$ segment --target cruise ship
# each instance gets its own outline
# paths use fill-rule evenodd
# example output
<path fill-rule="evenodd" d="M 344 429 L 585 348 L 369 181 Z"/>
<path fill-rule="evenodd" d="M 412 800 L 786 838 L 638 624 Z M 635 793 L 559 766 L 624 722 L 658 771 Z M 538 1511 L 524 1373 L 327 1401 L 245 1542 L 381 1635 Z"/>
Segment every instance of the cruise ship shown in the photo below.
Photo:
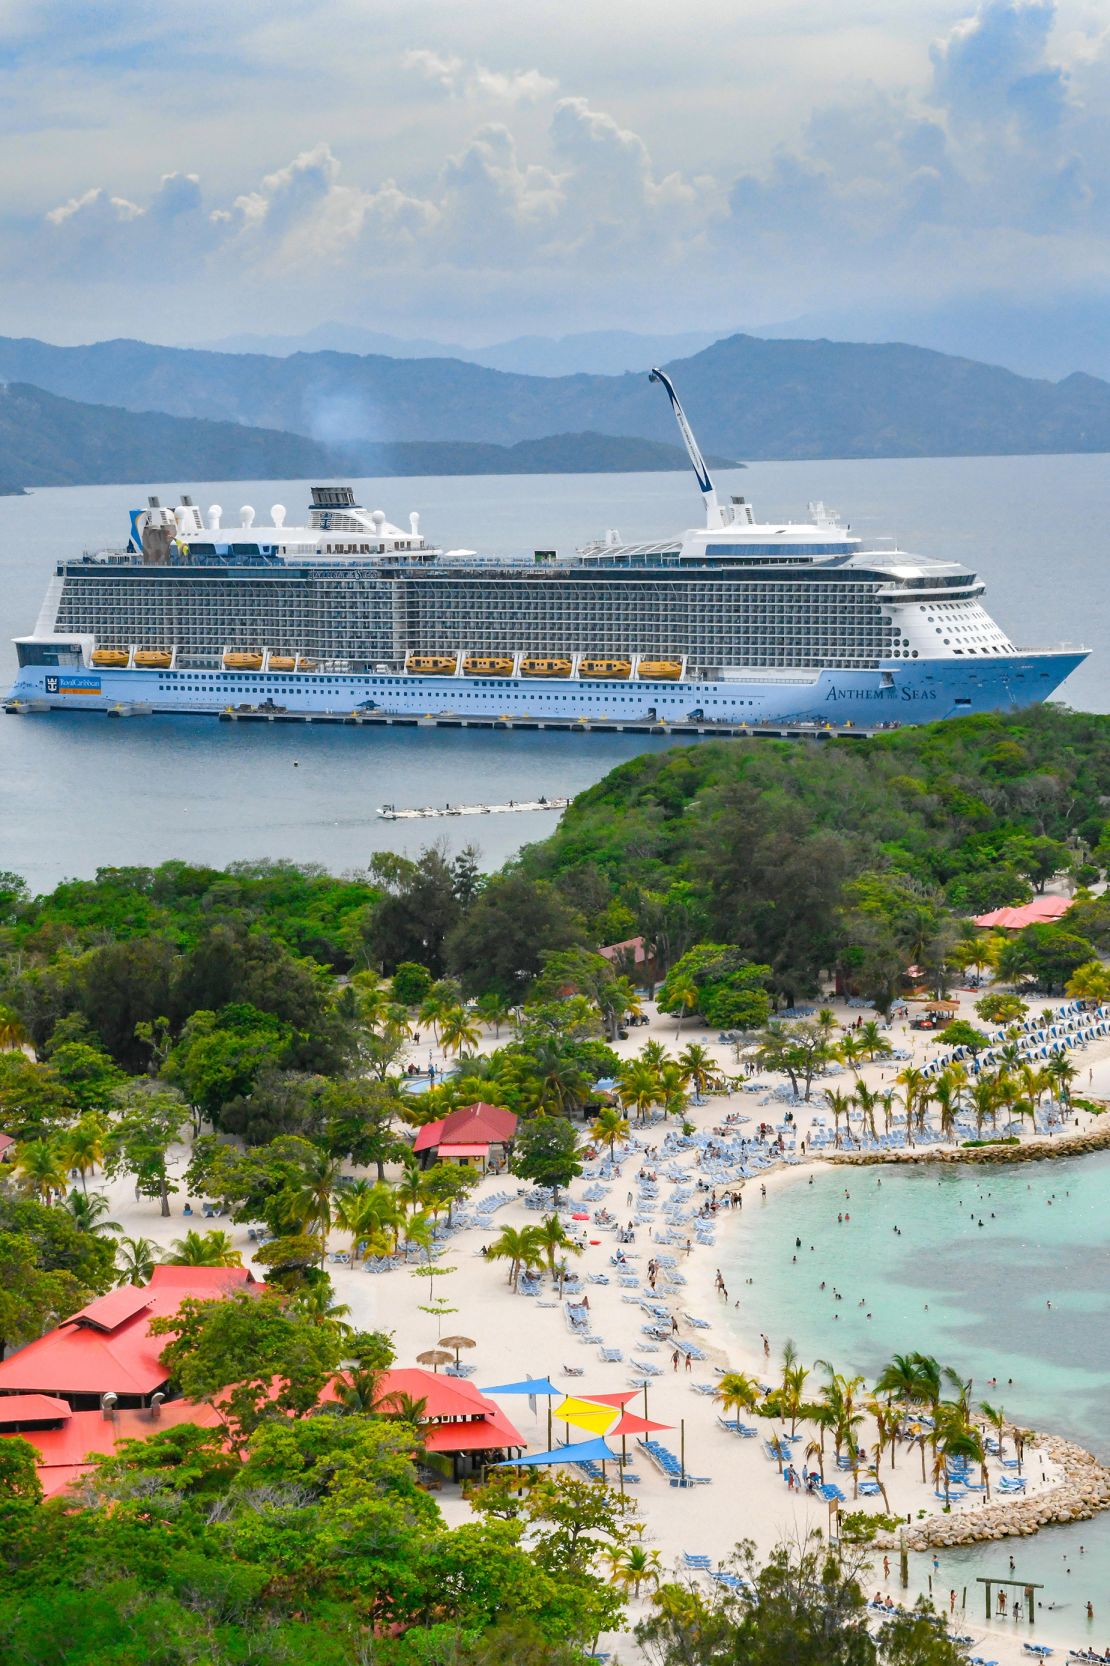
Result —
<path fill-rule="evenodd" d="M 127 545 L 58 563 L 33 633 L 16 639 L 18 670 L 7 708 L 194 713 L 380 714 L 452 720 L 846 725 L 873 727 L 1025 706 L 1047 699 L 1087 655 L 1084 649 L 1021 649 L 1012 643 L 983 607 L 984 584 L 964 566 L 865 543 L 818 503 L 801 522 L 760 521 L 745 497 L 721 503 L 669 378 L 653 370 L 669 397 L 705 502 L 705 525 L 653 542 L 626 542 L 614 531 L 570 554 L 537 549 L 524 560 L 430 546 L 414 513 L 406 530 L 358 504 L 349 485 L 313 486 L 306 526 L 288 525 L 281 504 L 259 525 L 249 506 L 228 526 L 218 505 L 203 514 L 190 497 L 133 511 Z"/>

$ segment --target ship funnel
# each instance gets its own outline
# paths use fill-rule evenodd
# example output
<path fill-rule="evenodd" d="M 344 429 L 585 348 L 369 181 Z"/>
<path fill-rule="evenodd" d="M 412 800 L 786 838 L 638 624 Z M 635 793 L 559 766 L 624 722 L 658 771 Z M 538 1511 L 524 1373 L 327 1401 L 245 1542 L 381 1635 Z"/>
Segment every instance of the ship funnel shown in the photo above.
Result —
<path fill-rule="evenodd" d="M 222 507 L 214 503 L 208 510 L 208 527 L 210 531 L 216 531 L 220 530 L 220 520 L 222 513 Z"/>
<path fill-rule="evenodd" d="M 241 520 L 241 527 L 248 530 L 253 524 L 255 516 L 255 511 L 252 505 L 243 505 L 240 510 Z"/>
<path fill-rule="evenodd" d="M 160 508 L 160 498 L 154 495 L 148 496 L 148 507 L 152 509 Z"/>
<path fill-rule="evenodd" d="M 274 504 L 271 508 L 271 512 L 272 525 L 276 528 L 283 528 L 287 508 L 281 504 Z"/>

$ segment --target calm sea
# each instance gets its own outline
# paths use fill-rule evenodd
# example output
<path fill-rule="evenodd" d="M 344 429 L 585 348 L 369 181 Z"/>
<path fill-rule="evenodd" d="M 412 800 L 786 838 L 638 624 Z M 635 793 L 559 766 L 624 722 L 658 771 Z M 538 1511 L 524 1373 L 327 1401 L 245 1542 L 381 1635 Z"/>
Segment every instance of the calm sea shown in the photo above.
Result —
<path fill-rule="evenodd" d="M 550 814 L 397 825 L 376 819 L 378 804 L 419 805 L 573 794 L 637 751 L 669 744 L 636 737 L 403 731 L 376 733 L 221 725 L 211 718 L 109 720 L 99 715 L 0 718 L 0 866 L 22 872 L 37 890 L 108 864 L 151 863 L 174 856 L 217 863 L 266 855 L 318 862 L 336 870 L 358 868 L 376 848 L 415 850 L 435 837 L 479 844 L 485 865 L 494 866 L 555 824 Z M 1110 711 L 1110 665 L 1103 653 L 1110 594 L 1103 577 L 1110 515 L 1110 475 L 1104 457 L 1064 457 L 762 464 L 721 476 L 721 490 L 746 493 L 766 519 L 804 514 L 807 499 L 823 499 L 865 536 L 894 535 L 907 549 L 962 560 L 986 577 L 989 608 L 1015 641 L 1030 646 L 1082 640 L 1096 652 L 1063 691 L 1072 706 Z M 651 475 L 433 478 L 357 482 L 360 500 L 400 521 L 417 508 L 429 540 L 500 555 L 552 547 L 564 551 L 615 526 L 624 537 L 659 537 L 700 521 L 700 501 L 689 473 Z M 24 498 L 0 498 L 0 678 L 6 687 L 14 662 L 9 637 L 32 630 L 54 561 L 126 538 L 128 508 L 144 501 L 147 487 L 42 489 Z M 306 483 L 151 483 L 165 503 L 190 489 L 200 504 L 221 503 L 227 525 L 248 502 L 263 516 L 275 501 L 287 505 L 290 522 L 304 518 Z"/>
<path fill-rule="evenodd" d="M 741 1311 L 729 1310 L 729 1325 L 748 1342 L 765 1332 L 776 1360 L 787 1337 L 794 1340 L 805 1364 L 828 1357 L 843 1371 L 861 1371 L 871 1382 L 894 1352 L 926 1351 L 974 1382 L 974 1399 L 1002 1405 L 1013 1422 L 1065 1434 L 1110 1463 L 1110 1213 L 1107 1209 L 1110 1155 L 1015 1166 L 827 1171 L 760 1198 L 749 1190 L 742 1215 L 730 1222 L 722 1263 L 729 1287 L 740 1293 Z M 978 1575 L 1007 1575 L 1010 1554 L 1017 1561 L 1016 1577 L 1044 1583 L 1043 1600 L 1059 1606 L 1039 1619 L 1042 1636 L 1103 1645 L 1110 1640 L 1110 1512 L 1091 1521 L 1046 1530 L 1035 1537 L 940 1553 L 939 1590 L 968 1587 L 968 1617 L 973 1623 L 983 1614 Z M 1094 1602 L 1095 1622 L 1086 1622 L 1086 1600 Z M 1026 1460 L 1036 1473 L 1035 1451 Z M 921 1578 L 931 1569 L 922 1557 Z"/>

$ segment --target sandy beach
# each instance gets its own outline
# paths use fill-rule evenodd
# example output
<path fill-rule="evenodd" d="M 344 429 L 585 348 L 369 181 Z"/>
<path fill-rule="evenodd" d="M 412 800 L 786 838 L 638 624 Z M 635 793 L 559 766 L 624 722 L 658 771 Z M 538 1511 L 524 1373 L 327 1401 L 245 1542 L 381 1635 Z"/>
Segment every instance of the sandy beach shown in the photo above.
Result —
<path fill-rule="evenodd" d="M 452 1271 L 436 1280 L 436 1293 L 454 1309 L 442 1320 L 442 1333 L 461 1332 L 477 1341 L 464 1358 L 478 1387 L 545 1374 L 569 1393 L 612 1393 L 639 1379 L 632 1357 L 653 1368 L 645 1398 L 649 1417 L 671 1427 L 656 1437 L 676 1455 L 684 1443 L 686 1470 L 706 1483 L 677 1488 L 638 1449 L 628 1493 L 640 1504 L 644 1543 L 659 1552 L 662 1577 L 685 1576 L 682 1553 L 705 1554 L 718 1564 L 745 1538 L 766 1553 L 776 1542 L 831 1523 L 826 1500 L 789 1490 L 763 1443 L 781 1425 L 745 1414 L 760 1436 L 746 1440 L 720 1426 L 720 1409 L 706 1389 L 723 1369 L 745 1370 L 766 1384 L 776 1383 L 790 1316 L 767 1342 L 745 1330 L 743 1286 L 723 1297 L 715 1286 L 732 1211 L 721 1208 L 702 1228 L 716 1235 L 716 1243 L 658 1243 L 659 1215 L 635 1227 L 635 1242 L 620 1244 L 613 1226 L 595 1224 L 595 1211 L 606 1208 L 623 1229 L 634 1218 L 640 1171 L 659 1173 L 659 1197 L 689 1188 L 691 1209 L 711 1196 L 698 1190 L 700 1151 L 695 1147 L 663 1156 L 667 1126 L 658 1120 L 634 1129 L 610 1180 L 578 1179 L 560 1202 L 560 1217 L 586 1240 L 582 1255 L 570 1259 L 589 1303 L 591 1344 L 570 1332 L 563 1303 L 547 1279 L 535 1297 L 509 1290 L 507 1263 L 485 1261 L 481 1252 L 504 1226 L 538 1222 L 540 1214 L 524 1205 L 528 1185 L 510 1175 L 484 1177 L 468 1208 L 495 1194 L 509 1194 L 486 1223 L 451 1233 L 437 1265 Z M 426 1293 L 410 1266 L 375 1274 L 359 1265 L 329 1264 L 338 1300 L 349 1305 L 352 1324 L 392 1332 L 399 1363 L 409 1365 L 437 1340 L 437 1318 L 418 1308 Z M 197 1198 L 192 1219 L 183 1218 L 184 1193 L 174 1196 L 169 1220 L 150 1199 L 136 1200 L 127 1181 L 105 1184 L 98 1174 L 90 1183 L 108 1194 L 112 1215 L 129 1235 L 143 1235 L 165 1249 L 190 1227 L 204 1229 Z M 975 1638 L 974 1653 L 1005 1663 L 1029 1658 L 1020 1646 L 1031 1637 L 1052 1643 L 1050 1616 L 1042 1615 L 1034 1633 L 1022 1622 L 984 1623 L 979 1590 L 957 1593 L 957 1629 Z M 675 1051 L 693 1040 L 705 1045 L 730 1076 L 737 1068 L 734 1052 L 692 1019 L 677 1025 L 647 1006 L 650 1022 L 615 1044 L 618 1054 L 633 1055 L 651 1038 Z M 737 1131 L 752 1136 L 760 1119 L 782 1123 L 782 1103 L 761 1106 L 761 1094 L 738 1091 L 689 1105 L 689 1121 L 709 1133 L 731 1115 L 746 1119 Z M 931 1480 L 922 1484 L 920 1457 L 903 1449 L 893 1471 L 885 1461 L 882 1474 L 894 1514 L 941 1511 Z M 897 1555 L 889 1552 L 889 1573 L 879 1551 L 868 1579 L 871 1590 L 910 1600 L 931 1577 L 937 1606 L 950 1606 L 943 1559 L 913 1558 L 910 1591 L 899 1586 Z M 883 1088 L 909 1062 L 922 1066 L 939 1052 L 936 1037 L 895 1022 L 889 1040 L 912 1058 L 864 1066 L 859 1074 L 871 1087 Z M 789 1195 L 822 1161 L 813 1157 L 769 1170 L 746 1184 L 748 1209 L 764 1187 L 773 1206 L 789 1208 Z M 671 1342 L 645 1338 L 641 1293 L 673 1315 L 678 1342 L 694 1344 L 705 1356 L 675 1370 Z M 1075 1092 L 1097 1092 L 1110 1076 L 1109 1037 L 1075 1054 Z M 546 1401 L 533 1417 L 523 1397 L 501 1402 L 534 1451 L 548 1445 Z M 1025 1463 L 1028 1497 L 1058 1484 L 1060 1469 L 1035 1451 Z M 810 1105 L 794 1110 L 799 1154 L 820 1116 L 829 1121 L 819 1080 Z M 881 1497 L 852 1502 L 852 1475 L 837 1472 L 829 1443 L 825 1478 L 838 1480 L 847 1496 L 843 1509 L 883 1507 Z M 458 1488 L 446 1483 L 437 1500 L 451 1522 L 468 1514 Z M 647 1288 L 647 1264 L 655 1255 L 675 1258 L 652 1292 Z M 252 1248 L 244 1226 L 212 1222 L 228 1232 L 249 1266 Z M 794 1462 L 800 1471 L 812 1430 L 800 1424 Z M 629 1660 L 636 1648 L 628 1637 L 603 1641 Z M 1068 1131 L 1087 1131 L 1098 1119 L 1078 1112 Z M 855 1022 L 860 1010 L 830 1002 L 840 1021 Z M 603 1200 L 584 1201 L 584 1192 L 607 1186 Z M 330 1248 L 338 1254 L 351 1247 L 335 1232 Z M 429 1054 L 426 1041 L 411 1057 L 423 1067 Z M 601 1345 L 623 1356 L 608 1363 L 601 1359 Z M 188 1153 L 175 1152 L 174 1172 L 183 1170 Z M 974 996 L 964 993 L 960 1004 L 970 1018 Z M 874 1428 L 867 1424 L 860 1439 L 873 1445 Z M 992 1485 L 1006 1472 L 991 1462 Z M 642 1391 L 629 1409 L 644 1411 Z M 491 1034 L 482 1040 L 485 1051 L 497 1044 Z M 619 1249 L 626 1266 L 612 1264 Z M 682 1280 L 668 1287 L 668 1271 Z"/>

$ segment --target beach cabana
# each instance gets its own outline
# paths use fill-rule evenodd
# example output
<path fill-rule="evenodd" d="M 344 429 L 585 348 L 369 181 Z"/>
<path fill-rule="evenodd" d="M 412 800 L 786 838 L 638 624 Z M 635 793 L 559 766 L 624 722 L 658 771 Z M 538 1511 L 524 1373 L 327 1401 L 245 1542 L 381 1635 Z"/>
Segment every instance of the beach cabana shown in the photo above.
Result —
<path fill-rule="evenodd" d="M 416 1136 L 412 1150 L 425 1167 L 432 1161 L 453 1162 L 466 1166 L 476 1163 L 484 1174 L 491 1163 L 499 1169 L 504 1163 L 516 1131 L 517 1117 L 507 1109 L 481 1102 L 455 1109 L 445 1118 L 423 1125 Z"/>

